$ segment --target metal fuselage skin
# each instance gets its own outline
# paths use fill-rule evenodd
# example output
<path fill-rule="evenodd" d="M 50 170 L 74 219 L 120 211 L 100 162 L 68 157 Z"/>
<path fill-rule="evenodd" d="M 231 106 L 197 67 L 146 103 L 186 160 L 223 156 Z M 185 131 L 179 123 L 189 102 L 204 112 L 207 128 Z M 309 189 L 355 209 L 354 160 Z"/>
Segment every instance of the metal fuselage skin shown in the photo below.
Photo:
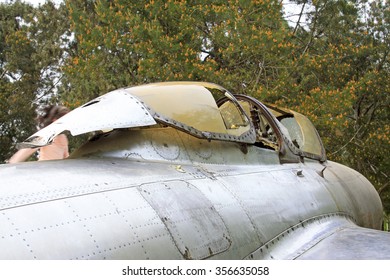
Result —
<path fill-rule="evenodd" d="M 300 163 L 281 163 L 277 151 L 250 145 L 244 151 L 238 143 L 199 139 L 173 128 L 164 127 L 113 131 L 82 147 L 72 158 L 60 161 L 0 165 L 0 259 L 274 259 L 294 259 L 304 250 L 341 227 L 352 224 L 377 229 L 381 227 L 382 206 L 377 192 L 365 178 L 354 170 L 330 161 L 322 162 L 308 159 Z"/>

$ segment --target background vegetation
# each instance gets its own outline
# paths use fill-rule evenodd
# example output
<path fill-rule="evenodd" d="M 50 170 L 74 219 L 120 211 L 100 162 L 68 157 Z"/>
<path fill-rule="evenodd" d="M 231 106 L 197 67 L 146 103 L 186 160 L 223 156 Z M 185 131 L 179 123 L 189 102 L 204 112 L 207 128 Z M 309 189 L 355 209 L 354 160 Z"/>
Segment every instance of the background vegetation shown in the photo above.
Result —
<path fill-rule="evenodd" d="M 7 159 L 14 151 L 14 145 L 35 131 L 34 117 L 37 109 L 48 103 L 63 103 L 72 109 L 99 95 L 120 87 L 159 81 L 186 80 L 199 80 L 215 82 L 235 93 L 242 93 L 254 96 L 264 101 L 291 108 L 308 116 L 317 127 L 326 147 L 328 158 L 345 164 L 364 174 L 376 187 L 382 198 L 386 211 L 390 212 L 389 158 L 390 131 L 389 62 L 390 42 L 389 35 L 390 13 L 388 0 L 293 0 L 297 8 L 296 16 L 292 18 L 283 12 L 283 3 L 278 0 L 153 0 L 149 1 L 129 0 L 94 1 L 90 0 L 68 0 L 59 6 L 49 2 L 36 8 L 16 0 L 0 5 L 0 161 Z"/>

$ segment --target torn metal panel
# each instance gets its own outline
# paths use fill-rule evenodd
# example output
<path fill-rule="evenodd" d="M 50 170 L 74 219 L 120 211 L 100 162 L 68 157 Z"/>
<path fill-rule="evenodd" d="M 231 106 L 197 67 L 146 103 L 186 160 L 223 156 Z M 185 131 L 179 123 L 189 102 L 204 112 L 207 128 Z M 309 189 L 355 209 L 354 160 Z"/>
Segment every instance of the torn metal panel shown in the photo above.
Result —
<path fill-rule="evenodd" d="M 156 122 L 144 105 L 135 97 L 128 93 L 123 89 L 119 89 L 106 94 L 95 99 L 72 111 L 28 138 L 25 142 L 21 143 L 20 148 L 33 147 L 38 147 L 50 144 L 54 137 L 63 132 L 68 131 L 74 136 L 95 131 L 107 131 L 118 128 L 137 127 L 155 125 Z"/>

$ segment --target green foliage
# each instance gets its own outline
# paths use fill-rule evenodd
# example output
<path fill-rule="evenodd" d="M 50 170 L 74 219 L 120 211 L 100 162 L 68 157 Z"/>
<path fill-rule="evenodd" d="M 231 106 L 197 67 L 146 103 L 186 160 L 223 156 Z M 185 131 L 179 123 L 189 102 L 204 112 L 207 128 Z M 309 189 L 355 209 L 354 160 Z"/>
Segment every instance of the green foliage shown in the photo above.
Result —
<path fill-rule="evenodd" d="M 3 161 L 13 153 L 15 143 L 22 141 L 36 130 L 35 123 L 36 109 L 49 102 L 56 102 L 55 89 L 61 78 L 60 70 L 61 61 L 64 57 L 64 46 L 67 42 L 66 32 L 69 28 L 68 18 L 64 6 L 58 9 L 50 2 L 36 8 L 20 1 L 16 1 L 10 4 L 0 4 L 0 93 L 0 128 L 1 132 L 0 143 L 0 159 Z"/>
<path fill-rule="evenodd" d="M 80 98 L 84 101 L 112 89 L 124 86 L 167 80 L 206 80 L 222 84 L 237 92 L 253 92 L 261 91 L 265 85 L 271 87 L 276 79 L 280 70 L 285 68 L 293 46 L 288 41 L 288 28 L 281 16 L 281 7 L 278 1 L 271 0 L 251 1 L 167 1 L 157 0 L 148 2 L 115 0 L 110 2 L 102 1 L 89 2 L 81 1 L 71 1 L 67 2 L 77 40 L 78 52 L 69 62 L 66 71 L 69 82 L 73 85 L 72 92 L 64 96 L 71 106 L 79 104 Z"/>
<path fill-rule="evenodd" d="M 36 109 L 49 102 L 56 102 L 55 90 L 61 78 L 60 70 L 61 64 L 65 52 L 64 47 L 68 41 L 66 31 L 70 36 L 68 19 L 64 7 L 56 8 L 53 3 L 49 2 L 39 7 L 35 8 L 18 0 L 10 4 L 0 4 L 0 74 L 0 128 L 1 132 L 0 143 L 0 160 L 5 160 L 15 151 L 14 144 L 21 141 L 36 131 L 35 124 Z"/>
<path fill-rule="evenodd" d="M 32 101 L 34 100 L 34 92 L 37 88 L 36 81 L 39 77 L 39 71 L 28 62 L 33 52 L 33 47 L 26 36 L 26 25 L 28 21 L 25 21 L 23 16 L 31 13 L 32 7 L 26 4 L 18 2 L 11 6 L 0 3 L 1 28 L 0 32 L 0 79 L 0 127 L 1 131 L 0 142 L 0 157 L 5 160 L 10 154 L 10 149 L 19 137 L 26 137 L 33 131 L 34 127 L 33 121 L 35 116 L 34 112 L 35 106 Z"/>

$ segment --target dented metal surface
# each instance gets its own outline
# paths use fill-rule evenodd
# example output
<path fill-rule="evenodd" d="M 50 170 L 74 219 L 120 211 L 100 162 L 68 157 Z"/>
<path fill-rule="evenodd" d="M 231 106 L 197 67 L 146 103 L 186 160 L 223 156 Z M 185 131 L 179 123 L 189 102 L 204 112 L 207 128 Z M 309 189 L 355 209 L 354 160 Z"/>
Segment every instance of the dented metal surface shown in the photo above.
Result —
<path fill-rule="evenodd" d="M 377 259 L 390 258 L 390 234 L 378 231 L 381 225 L 382 206 L 378 195 L 370 183 L 359 172 L 325 159 L 321 141 L 314 141 L 309 149 L 305 151 L 297 133 L 291 130 L 294 126 L 284 127 L 283 118 L 295 117 L 294 113 L 274 108 L 270 110 L 255 98 L 239 95 L 232 97 L 222 88 L 211 83 L 187 83 L 156 84 L 114 91 L 75 110 L 48 129 L 39 132 L 30 145 L 47 145 L 55 134 L 67 129 L 73 134 L 98 130 L 106 131 L 96 135 L 65 160 L 33 162 L 0 166 L 0 259 L 279 259 L 320 258 Z M 298 132 L 318 137 L 315 128 L 309 125 Z M 352 237 L 347 246 L 342 246 L 343 238 L 341 231 Z M 96 116 L 97 123 L 87 120 L 102 111 L 106 112 L 105 118 Z M 382 250 L 363 252 L 369 246 L 381 246 Z M 214 124 L 197 117 L 202 111 Z M 85 122 L 73 123 L 75 117 L 85 117 Z M 215 90 L 222 94 L 223 98 L 217 98 Z"/>
<path fill-rule="evenodd" d="M 188 182 L 181 180 L 161 183 L 149 184 L 140 187 L 140 191 L 143 196 L 156 211 L 170 233 L 175 243 L 183 258 L 188 259 L 204 259 L 228 250 L 230 246 L 230 236 L 223 220 L 216 210 L 211 202 L 207 200 L 200 190 Z"/>

